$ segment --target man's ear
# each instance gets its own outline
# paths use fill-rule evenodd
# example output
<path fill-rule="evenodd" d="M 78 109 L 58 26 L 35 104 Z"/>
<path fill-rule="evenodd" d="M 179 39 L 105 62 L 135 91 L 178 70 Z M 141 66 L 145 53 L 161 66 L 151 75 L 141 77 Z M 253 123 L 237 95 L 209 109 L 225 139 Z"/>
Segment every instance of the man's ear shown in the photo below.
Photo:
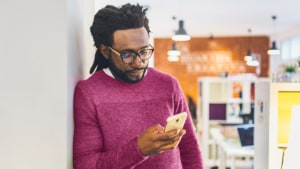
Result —
<path fill-rule="evenodd" d="M 110 53 L 109 49 L 104 45 L 102 43 L 98 49 L 98 51 L 99 49 L 101 53 L 105 58 L 106 59 L 110 58 L 109 57 L 109 51 Z"/>

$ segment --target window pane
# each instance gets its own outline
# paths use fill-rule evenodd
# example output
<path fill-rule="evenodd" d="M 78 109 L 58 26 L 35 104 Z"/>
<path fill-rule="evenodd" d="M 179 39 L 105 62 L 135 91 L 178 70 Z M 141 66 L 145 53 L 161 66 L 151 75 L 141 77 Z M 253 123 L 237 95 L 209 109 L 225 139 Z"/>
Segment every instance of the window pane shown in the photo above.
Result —
<path fill-rule="evenodd" d="M 300 57 L 300 36 L 297 37 L 293 38 L 292 37 L 291 46 L 291 59 L 295 59 Z"/>
<path fill-rule="evenodd" d="M 290 55 L 290 40 L 288 39 L 286 40 L 281 41 L 281 56 L 282 60 L 288 60 Z"/>

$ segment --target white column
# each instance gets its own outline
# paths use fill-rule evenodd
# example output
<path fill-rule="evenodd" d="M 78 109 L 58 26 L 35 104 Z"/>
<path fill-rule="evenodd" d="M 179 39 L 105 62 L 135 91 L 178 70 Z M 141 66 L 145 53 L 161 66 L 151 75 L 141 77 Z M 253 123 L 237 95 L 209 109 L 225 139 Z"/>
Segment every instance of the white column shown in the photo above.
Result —
<path fill-rule="evenodd" d="M 0 35 L 0 75 L 1 79 L 0 88 L 0 169 L 72 169 L 72 146 L 73 126 L 72 105 L 74 86 L 77 80 L 83 77 L 82 61 L 86 58 L 84 51 L 86 46 L 82 44 L 82 40 L 87 38 L 83 36 L 86 26 L 84 23 L 87 11 L 94 13 L 94 8 L 90 9 L 81 10 L 83 4 L 88 5 L 95 3 L 81 0 L 74 1 L 68 0 L 57 1 L 49 0 L 29 0 L 23 1 L 5 0 L 0 2 L 0 18 L 1 22 Z"/>

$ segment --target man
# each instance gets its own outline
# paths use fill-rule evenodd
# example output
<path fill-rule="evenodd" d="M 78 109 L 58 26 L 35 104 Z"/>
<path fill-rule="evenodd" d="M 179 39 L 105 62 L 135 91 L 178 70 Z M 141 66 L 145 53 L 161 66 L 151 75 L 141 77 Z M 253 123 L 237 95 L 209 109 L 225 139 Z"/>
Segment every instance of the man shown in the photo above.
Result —
<path fill-rule="evenodd" d="M 94 63 L 90 71 L 93 75 L 86 80 L 79 81 L 75 89 L 74 104 L 74 119 L 75 123 L 73 153 L 74 151 L 74 169 L 81 169 L 202 169 L 202 158 L 190 115 L 189 115 L 183 129 L 164 132 L 165 120 L 170 116 L 188 110 L 182 91 L 177 81 L 171 76 L 148 67 L 148 62 L 154 51 L 153 47 L 149 41 L 149 27 L 145 9 L 138 5 L 125 4 L 120 8 L 109 5 L 98 11 L 91 27 L 91 32 L 97 49 Z"/>

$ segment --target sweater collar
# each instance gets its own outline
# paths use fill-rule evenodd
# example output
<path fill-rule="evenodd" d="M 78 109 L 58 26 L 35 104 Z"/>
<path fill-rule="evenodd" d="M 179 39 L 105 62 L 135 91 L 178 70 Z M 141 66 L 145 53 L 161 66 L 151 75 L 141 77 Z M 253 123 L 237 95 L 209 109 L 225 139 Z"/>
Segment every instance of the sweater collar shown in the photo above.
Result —
<path fill-rule="evenodd" d="M 114 80 L 115 78 L 112 73 L 110 69 L 107 67 L 108 68 L 104 68 L 103 70 L 105 74 L 113 78 Z M 146 69 L 144 77 L 147 75 L 148 70 Z"/>

